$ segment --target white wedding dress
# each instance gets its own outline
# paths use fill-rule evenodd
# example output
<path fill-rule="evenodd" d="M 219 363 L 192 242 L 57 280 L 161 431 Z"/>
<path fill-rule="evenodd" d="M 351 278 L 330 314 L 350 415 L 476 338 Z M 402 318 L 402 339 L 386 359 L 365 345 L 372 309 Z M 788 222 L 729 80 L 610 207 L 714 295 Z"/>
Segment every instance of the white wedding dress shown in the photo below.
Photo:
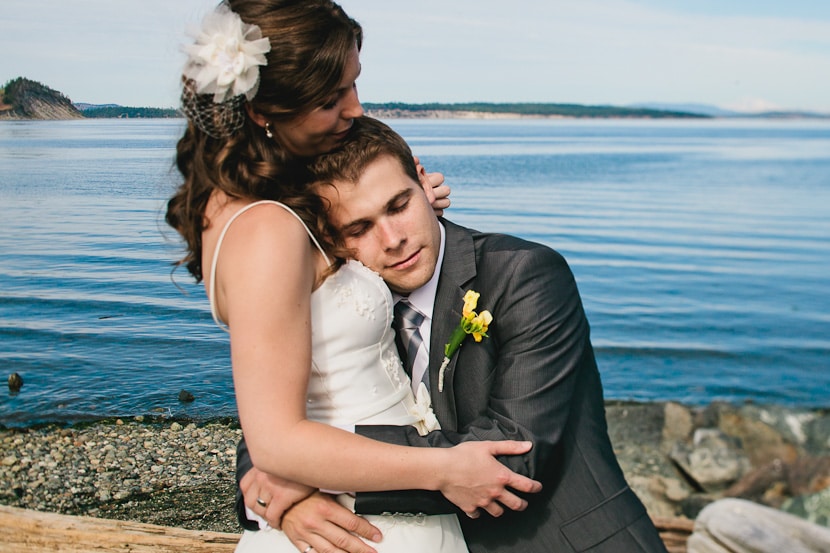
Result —
<path fill-rule="evenodd" d="M 312 364 L 307 396 L 307 419 L 349 429 L 358 424 L 414 425 L 422 433 L 438 428 L 425 386 L 421 388 L 416 401 L 398 355 L 391 326 L 393 307 L 391 293 L 379 275 L 353 259 L 325 280 L 311 295 L 312 335 Z M 391 514 L 366 516 L 367 520 L 379 528 L 384 536 L 382 542 L 369 544 L 381 553 L 467 553 L 467 547 L 456 515 L 431 515 Z M 293 553 L 298 551 L 283 532 L 268 527 L 260 518 L 261 531 L 245 531 L 236 549 L 236 553 Z M 281 206 L 298 218 L 290 208 L 277 202 L 261 201 L 246 206 L 229 220 L 219 238 L 211 269 L 210 296 L 213 316 L 219 323 L 213 299 L 216 263 L 224 234 L 237 217 L 254 206 L 269 203 Z M 353 497 L 344 494 L 337 499 L 346 506 L 353 505 Z M 306 228 L 312 240 L 320 248 L 313 236 Z"/>

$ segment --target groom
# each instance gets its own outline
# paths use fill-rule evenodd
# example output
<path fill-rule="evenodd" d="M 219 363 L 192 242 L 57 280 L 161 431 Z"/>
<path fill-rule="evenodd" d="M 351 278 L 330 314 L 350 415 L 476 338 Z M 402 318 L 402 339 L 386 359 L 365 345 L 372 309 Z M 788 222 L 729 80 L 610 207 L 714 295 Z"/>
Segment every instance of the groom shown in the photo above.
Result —
<path fill-rule="evenodd" d="M 435 217 L 420 186 L 410 150 L 403 139 L 382 123 L 364 117 L 356 121 L 344 148 L 322 157 L 314 166 L 320 192 L 331 204 L 329 218 L 360 261 L 380 274 L 395 294 L 404 297 L 425 316 L 419 331 L 429 338 L 427 376 L 433 407 L 442 429 L 421 438 L 413 427 L 358 426 L 356 432 L 375 439 L 403 445 L 444 448 L 468 440 L 530 440 L 534 444 L 529 454 L 500 458 L 509 469 L 543 482 L 542 492 L 527 497 L 529 505 L 523 512 L 506 510 L 502 516 L 459 517 L 471 552 L 589 552 L 598 553 L 665 552 L 664 546 L 640 501 L 626 483 L 608 438 L 601 384 L 589 336 L 589 328 L 573 276 L 564 259 L 550 248 L 509 236 L 476 232 Z M 341 528 L 356 529 L 360 519 L 331 502 L 327 509 L 306 509 L 302 501 L 287 511 L 281 523 L 288 536 L 302 527 L 352 552 L 353 537 Z M 410 490 L 398 492 L 356 493 L 356 513 L 412 512 L 441 513 L 458 511 L 437 492 Z M 468 338 L 450 361 L 443 377 L 443 391 L 439 390 L 439 371 L 446 343 L 460 319 L 466 290 L 479 292 L 478 310 L 489 310 L 494 317 L 487 336 L 480 343 Z M 250 459 L 242 442 L 237 462 L 240 479 L 250 467 Z M 426 348 L 409 348 L 415 356 L 414 381 L 419 373 L 418 352 L 426 361 Z M 331 513 L 325 517 L 309 528 L 311 513 Z M 265 481 L 254 468 L 245 480 Z M 307 503 L 325 501 L 325 495 L 317 493 Z M 276 487 L 266 497 L 279 497 Z M 241 520 L 250 527 L 242 509 Z"/>

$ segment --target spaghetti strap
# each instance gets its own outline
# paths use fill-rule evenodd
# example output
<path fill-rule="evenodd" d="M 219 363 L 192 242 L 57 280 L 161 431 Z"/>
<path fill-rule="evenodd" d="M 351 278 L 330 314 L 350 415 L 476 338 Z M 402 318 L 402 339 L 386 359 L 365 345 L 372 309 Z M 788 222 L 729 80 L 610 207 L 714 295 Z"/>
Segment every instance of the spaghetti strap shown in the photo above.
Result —
<path fill-rule="evenodd" d="M 316 247 L 320 252 L 328 265 L 330 266 L 331 262 L 316 238 L 301 218 L 289 207 L 281 202 L 270 200 L 261 200 L 247 205 L 240 209 L 228 220 L 219 236 L 213 255 L 210 272 L 209 300 L 212 316 L 216 324 L 227 331 L 227 326 L 219 319 L 215 300 L 216 272 L 218 262 L 219 252 L 225 236 L 230 226 L 237 218 L 250 209 L 256 206 L 264 204 L 271 204 L 279 206 L 295 217 L 301 224 Z"/>

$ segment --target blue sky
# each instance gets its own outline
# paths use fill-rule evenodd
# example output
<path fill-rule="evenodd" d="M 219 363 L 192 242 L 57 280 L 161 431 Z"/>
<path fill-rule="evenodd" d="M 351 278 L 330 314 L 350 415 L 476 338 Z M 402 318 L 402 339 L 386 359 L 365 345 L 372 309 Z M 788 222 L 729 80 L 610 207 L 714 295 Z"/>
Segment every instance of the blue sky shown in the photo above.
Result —
<path fill-rule="evenodd" d="M 358 83 L 362 101 L 447 102 L 480 101 L 507 102 L 523 101 L 623 105 L 641 102 L 703 103 L 741 110 L 796 109 L 830 112 L 830 2 L 821 0 L 532 0 L 342 0 L 341 5 L 364 26 L 366 39 L 362 56 L 363 74 Z M 76 102 L 168 107 L 178 104 L 178 76 L 184 59 L 178 47 L 186 40 L 185 27 L 196 24 L 218 0 L 3 0 L 0 34 L 0 82 L 22 75 L 61 91 Z"/>

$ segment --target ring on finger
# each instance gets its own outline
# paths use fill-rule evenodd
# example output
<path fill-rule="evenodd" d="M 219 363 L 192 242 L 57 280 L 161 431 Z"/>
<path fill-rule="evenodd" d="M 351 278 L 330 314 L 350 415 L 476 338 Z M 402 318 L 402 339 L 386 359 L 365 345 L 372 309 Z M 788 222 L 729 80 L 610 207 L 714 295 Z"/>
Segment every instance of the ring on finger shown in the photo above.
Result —
<path fill-rule="evenodd" d="M 303 550 L 303 553 L 308 553 L 313 550 L 313 546 L 309 545 Z"/>
<path fill-rule="evenodd" d="M 267 502 L 258 497 L 256 499 L 256 503 L 262 507 L 265 508 L 267 508 Z"/>

